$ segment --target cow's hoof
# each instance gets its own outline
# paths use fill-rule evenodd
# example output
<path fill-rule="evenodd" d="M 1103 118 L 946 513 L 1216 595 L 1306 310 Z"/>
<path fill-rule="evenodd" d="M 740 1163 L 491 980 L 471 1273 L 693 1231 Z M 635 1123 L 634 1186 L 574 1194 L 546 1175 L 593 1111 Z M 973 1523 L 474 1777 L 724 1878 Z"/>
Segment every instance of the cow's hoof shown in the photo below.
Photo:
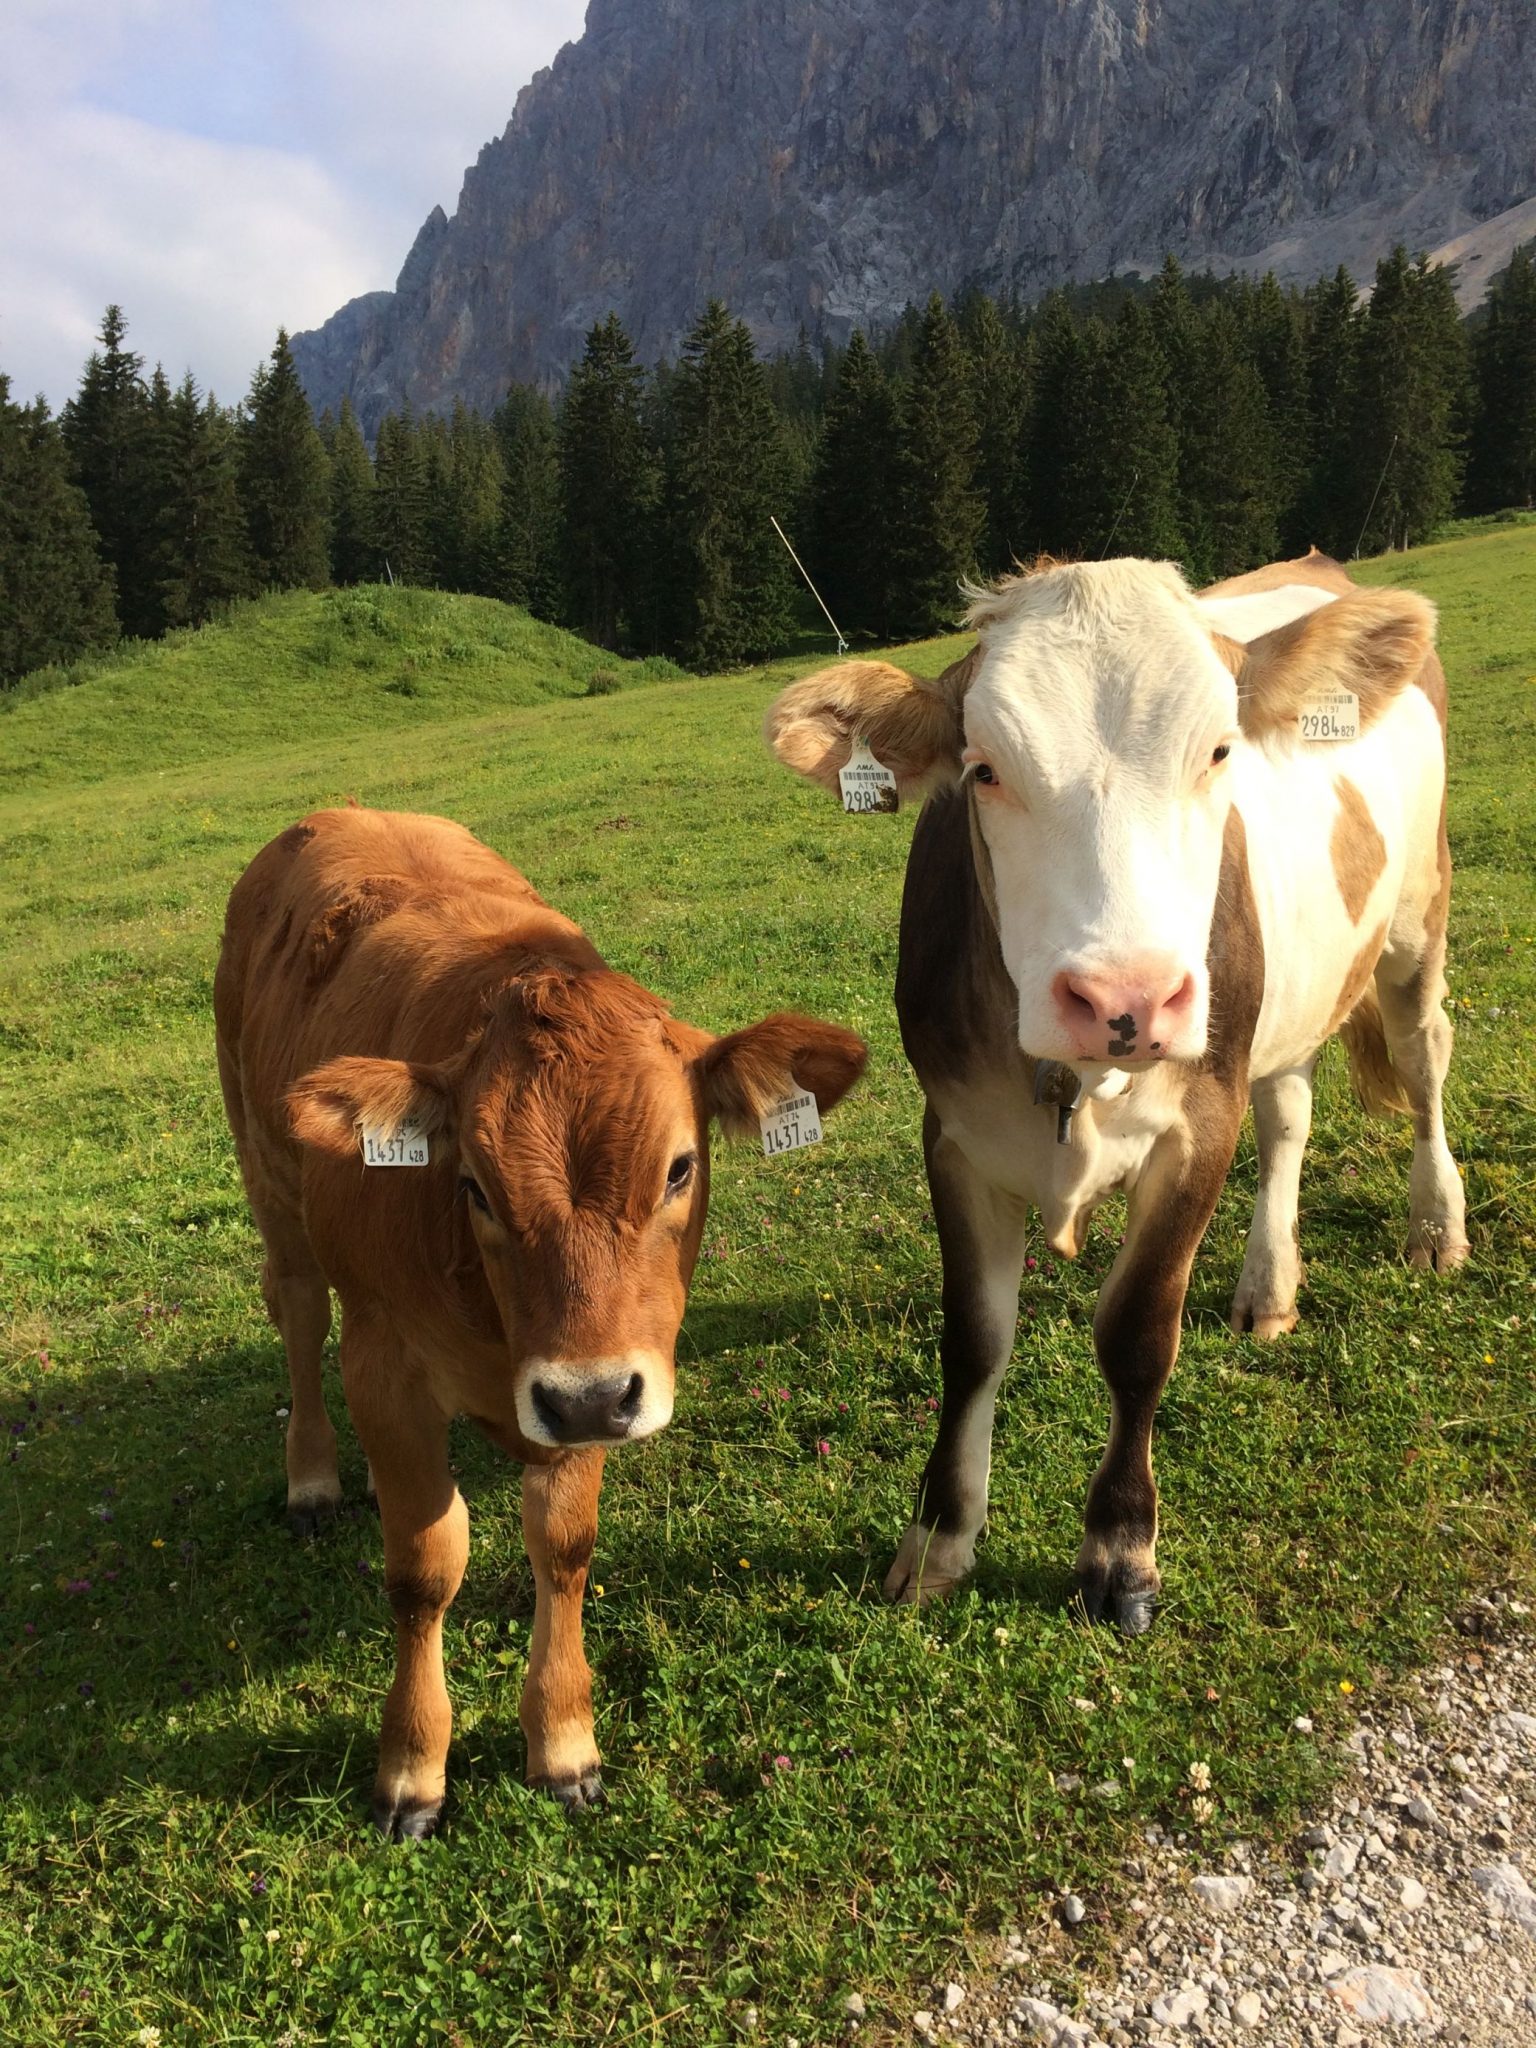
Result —
<path fill-rule="evenodd" d="M 606 1805 L 606 1798 L 599 1767 L 594 1766 L 586 1770 L 557 1777 L 549 1776 L 532 1781 L 536 1789 L 546 1791 L 570 1813 Z"/>
<path fill-rule="evenodd" d="M 320 1534 L 335 1518 L 341 1505 L 339 1499 L 316 1499 L 289 1503 L 286 1513 L 288 1526 L 295 1539 L 310 1540 Z"/>
<path fill-rule="evenodd" d="M 388 1841 L 426 1840 L 436 1832 L 443 1814 L 443 1799 L 427 1800 L 403 1798 L 381 1793 L 374 1796 L 371 1809 L 374 1825 Z"/>
<path fill-rule="evenodd" d="M 1253 1309 L 1235 1307 L 1229 1323 L 1235 1334 L 1252 1336 L 1261 1341 L 1273 1341 L 1294 1331 L 1298 1321 L 1298 1314 L 1294 1309 L 1288 1312 L 1267 1314 Z"/>
<path fill-rule="evenodd" d="M 1155 1578 L 1150 1581 L 1143 1570 L 1114 1566 L 1086 1571 L 1079 1569 L 1074 1575 L 1073 1604 L 1079 1604 L 1086 1619 L 1092 1623 L 1111 1622 L 1127 1637 L 1135 1637 L 1147 1632 L 1152 1625 L 1159 1597 L 1159 1586 Z"/>
<path fill-rule="evenodd" d="M 1465 1262 L 1470 1254 L 1470 1243 L 1464 1238 L 1441 1241 L 1427 1231 L 1409 1245 L 1409 1263 L 1414 1268 L 1433 1271 L 1440 1276 L 1445 1276 Z"/>
<path fill-rule="evenodd" d="M 954 1591 L 974 1566 L 974 1542 L 945 1534 L 915 1522 L 908 1527 L 894 1561 L 883 1582 L 883 1597 L 890 1603 L 900 1605 L 925 1605 Z"/>

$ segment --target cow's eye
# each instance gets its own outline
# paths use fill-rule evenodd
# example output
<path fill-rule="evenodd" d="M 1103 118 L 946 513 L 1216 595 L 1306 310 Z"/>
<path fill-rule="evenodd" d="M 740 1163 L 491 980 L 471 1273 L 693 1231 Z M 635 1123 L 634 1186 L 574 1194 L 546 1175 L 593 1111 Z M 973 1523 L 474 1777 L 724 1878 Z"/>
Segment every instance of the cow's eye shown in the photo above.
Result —
<path fill-rule="evenodd" d="M 693 1177 L 696 1165 L 696 1156 L 692 1153 L 680 1155 L 673 1160 L 667 1172 L 666 1191 L 668 1197 L 674 1196 L 687 1187 Z"/>
<path fill-rule="evenodd" d="M 979 761 L 973 765 L 973 780 L 980 785 L 991 787 L 997 786 L 997 776 L 991 766 L 984 761 Z"/>
<path fill-rule="evenodd" d="M 460 1191 L 466 1194 L 473 1205 L 483 1213 L 489 1214 L 489 1204 L 484 1193 L 477 1180 L 472 1176 L 466 1174 L 461 1176 L 459 1183 Z"/>
<path fill-rule="evenodd" d="M 1229 743 L 1224 742 L 1219 744 L 1214 748 L 1211 759 L 1213 766 L 1218 765 L 1226 760 L 1230 754 L 1231 748 Z"/>

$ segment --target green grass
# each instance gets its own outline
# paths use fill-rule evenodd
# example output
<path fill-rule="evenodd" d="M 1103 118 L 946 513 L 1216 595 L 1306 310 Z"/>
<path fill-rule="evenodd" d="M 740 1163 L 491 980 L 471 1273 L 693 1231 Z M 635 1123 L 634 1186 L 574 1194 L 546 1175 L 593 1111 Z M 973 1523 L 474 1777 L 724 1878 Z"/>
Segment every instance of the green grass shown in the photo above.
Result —
<path fill-rule="evenodd" d="M 939 1267 L 918 1154 L 918 1095 L 900 1057 L 890 993 L 909 818 L 848 819 L 767 761 L 757 731 L 778 670 L 548 702 L 536 662 L 449 656 L 543 631 L 493 607 L 410 593 L 280 601 L 0 718 L 0 1046 L 6 1544 L 0 1556 L 0 1969 L 8 2040 L 118 2045 L 155 2026 L 164 2043 L 720 2043 L 744 2038 L 832 2042 L 850 1988 L 886 2014 L 1064 1881 L 1095 1899 L 1136 1826 L 1184 1815 L 1188 1763 L 1210 1759 L 1217 1811 L 1205 1839 L 1273 1826 L 1318 1786 L 1350 1709 L 1423 1651 L 1461 1587 L 1495 1570 L 1528 1577 L 1536 1436 L 1529 1327 L 1536 1310 L 1536 1127 L 1527 1034 L 1536 1011 L 1535 530 L 1512 528 L 1364 567 L 1438 598 L 1454 700 L 1453 1143 L 1467 1170 L 1474 1262 L 1445 1287 L 1402 1264 L 1409 1136 L 1350 1105 L 1336 1051 L 1324 1061 L 1302 1216 L 1310 1273 L 1298 1335 L 1270 1350 L 1225 1332 L 1254 1174 L 1245 1148 L 1199 1261 L 1159 1438 L 1166 1609 L 1137 1644 L 1074 1625 L 1062 1606 L 1084 1492 L 1106 1424 L 1087 1323 L 1118 1224 L 1102 1217 L 1076 1267 L 1040 1255 L 999 1420 L 992 1526 L 973 1585 L 940 1610 L 887 1612 L 876 1594 L 931 1434 Z M 327 1538 L 295 1546 L 281 1525 L 283 1361 L 256 1294 L 257 1257 L 214 1082 L 208 993 L 223 902 L 244 861 L 283 823 L 347 795 L 455 815 L 506 851 L 623 966 L 717 1029 L 791 1003 L 854 1024 L 872 1040 L 870 1074 L 816 1151 L 777 1162 L 724 1150 L 682 1347 L 677 1422 L 654 1444 L 610 1461 L 587 1629 L 611 1807 L 573 1821 L 523 1788 L 516 1701 L 531 1619 L 513 1470 L 466 1428 L 456 1443 L 474 1533 L 470 1572 L 446 1633 L 457 1718 L 447 1830 L 420 1850 L 383 1847 L 364 1818 L 391 1641 L 357 1447 L 344 1438 L 351 1507 Z M 418 700 L 393 696 L 332 615 L 348 601 L 437 635 Z M 611 660 L 565 642 L 567 692 Z M 915 651 L 931 672 L 960 642 Z"/>

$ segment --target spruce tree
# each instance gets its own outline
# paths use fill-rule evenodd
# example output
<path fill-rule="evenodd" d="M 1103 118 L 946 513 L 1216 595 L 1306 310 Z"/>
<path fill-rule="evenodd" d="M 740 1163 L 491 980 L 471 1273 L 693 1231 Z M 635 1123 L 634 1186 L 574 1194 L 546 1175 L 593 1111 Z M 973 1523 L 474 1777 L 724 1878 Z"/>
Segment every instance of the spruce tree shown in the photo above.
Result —
<path fill-rule="evenodd" d="M 1077 406 L 1067 422 L 1063 496 L 1069 551 L 1086 558 L 1132 555 L 1157 559 L 1180 557 L 1183 545 L 1177 519 L 1177 444 L 1167 417 L 1163 366 L 1149 316 L 1138 300 L 1126 299 L 1112 332 L 1093 319 L 1080 329 L 1082 379 Z"/>
<path fill-rule="evenodd" d="M 1295 294 L 1283 292 L 1273 274 L 1267 272 L 1256 289 L 1249 292 L 1242 321 L 1247 347 L 1264 387 L 1273 438 L 1274 499 L 1280 546 L 1288 555 L 1304 551 L 1307 544 L 1302 508 L 1312 460 L 1312 432 L 1303 308 Z"/>
<path fill-rule="evenodd" d="M 914 636 L 951 629 L 962 606 L 961 583 L 976 575 L 987 507 L 977 483 L 977 431 L 965 358 L 958 331 L 938 293 L 932 294 L 917 331 L 902 416 L 898 461 L 897 519 L 894 545 L 900 629 Z"/>
<path fill-rule="evenodd" d="M 1264 386 L 1228 305 L 1218 297 L 1199 314 L 1198 375 L 1201 405 L 1188 408 L 1180 453 L 1180 515 L 1184 533 L 1186 574 L 1200 584 L 1256 567 L 1274 559 L 1279 549 L 1275 443 Z"/>
<path fill-rule="evenodd" d="M 1489 290 L 1473 348 L 1476 398 L 1467 488 L 1469 510 L 1488 511 L 1536 504 L 1536 244 L 1516 249 L 1507 269 Z"/>
<path fill-rule="evenodd" d="M 1312 455 L 1300 495 L 1295 524 L 1296 546 L 1313 546 L 1342 560 L 1351 550 L 1365 506 L 1358 505 L 1352 466 L 1353 416 L 1361 319 L 1358 287 L 1342 265 L 1331 279 L 1320 280 L 1305 296 L 1305 354 Z"/>
<path fill-rule="evenodd" d="M 286 331 L 280 329 L 268 364 L 259 367 L 247 401 L 241 436 L 241 494 L 255 579 L 259 586 L 271 588 L 324 587 L 329 575 L 329 481 L 327 459 L 290 351 Z"/>
<path fill-rule="evenodd" d="M 567 620 L 584 638 L 615 648 L 629 636 L 646 639 L 653 610 L 652 568 L 658 465 L 644 424 L 645 378 L 616 314 L 590 330 L 582 359 L 570 376 L 558 424 L 562 538 Z"/>
<path fill-rule="evenodd" d="M 1401 244 L 1378 264 L 1373 292 L 1361 326 L 1354 393 L 1351 450 L 1359 517 L 1358 548 L 1363 554 L 1405 547 L 1428 538 L 1454 507 L 1460 472 L 1459 428 L 1465 376 L 1464 346 L 1448 276 L 1426 264 L 1414 264 Z"/>
<path fill-rule="evenodd" d="M 174 393 L 151 394 L 157 421 L 157 512 L 154 539 L 155 588 L 164 628 L 203 624 L 219 606 L 248 593 L 251 575 L 239 489 L 239 450 L 237 425 L 211 396 L 203 400 L 189 371 Z"/>
<path fill-rule="evenodd" d="M 431 583 L 434 566 L 430 526 L 431 504 L 427 455 L 423 435 L 408 404 L 400 412 L 387 415 L 380 421 L 375 449 L 372 512 L 373 551 L 379 576 L 400 584 L 423 585 Z"/>
<path fill-rule="evenodd" d="M 117 637 L 111 571 L 102 560 L 85 495 L 72 479 L 70 455 L 59 427 L 42 403 L 18 407 L 9 398 L 9 379 L 0 372 L 0 688 L 43 664 L 67 662 Z"/>
<path fill-rule="evenodd" d="M 1030 483 L 1022 555 L 1075 556 L 1079 550 L 1078 515 L 1073 503 L 1072 472 L 1077 459 L 1078 425 L 1089 405 L 1093 353 L 1064 293 L 1055 290 L 1044 299 L 1029 330 L 1033 364 L 1030 404 L 1024 431 L 1023 467 Z"/>
<path fill-rule="evenodd" d="M 897 609 L 894 546 L 896 518 L 898 409 L 896 396 L 862 331 L 856 329 L 843 356 L 839 377 L 826 405 L 812 483 L 808 565 L 832 613 L 844 633 L 866 633 L 883 640 L 893 633 Z"/>
<path fill-rule="evenodd" d="M 331 581 L 340 586 L 375 580 L 381 572 L 375 534 L 373 466 L 350 400 L 344 397 L 338 419 L 331 428 L 327 442 L 330 465 L 330 549 Z"/>
<path fill-rule="evenodd" d="M 142 373 L 142 358 L 125 347 L 126 321 L 115 303 L 105 308 L 99 349 L 89 357 L 78 392 L 64 409 L 61 426 L 77 480 L 85 495 L 103 559 L 112 572 L 121 627 L 128 636 L 143 637 L 158 631 L 159 614 L 151 559 L 153 523 L 149 399 Z"/>
<path fill-rule="evenodd" d="M 502 477 L 496 544 L 495 594 L 545 620 L 558 616 L 560 596 L 559 551 L 560 482 L 558 443 L 552 409 L 542 393 L 531 387 L 513 386 L 492 421 L 500 449 Z"/>
<path fill-rule="evenodd" d="M 442 472 L 436 524 L 437 583 L 447 589 L 493 595 L 497 587 L 499 534 L 503 478 L 500 448 L 493 426 L 456 399 L 449 421 L 438 437 L 442 453 Z"/>
<path fill-rule="evenodd" d="M 990 577 L 1009 570 L 1025 545 L 1024 533 L 1015 527 L 1026 498 L 1023 478 L 1024 426 L 1028 410 L 1028 357 L 1015 327 L 1005 321 L 994 299 L 976 293 L 967 305 L 962 326 L 977 439 L 977 482 L 985 503 L 985 523 L 980 544 L 980 563 Z"/>
<path fill-rule="evenodd" d="M 747 329 L 718 301 L 710 301 L 685 342 L 670 393 L 666 503 L 669 536 L 666 614 L 668 637 L 698 667 L 722 667 L 760 658 L 782 644 L 790 626 L 793 604 L 792 567 L 770 519 L 787 511 L 788 469 L 766 380 Z"/>

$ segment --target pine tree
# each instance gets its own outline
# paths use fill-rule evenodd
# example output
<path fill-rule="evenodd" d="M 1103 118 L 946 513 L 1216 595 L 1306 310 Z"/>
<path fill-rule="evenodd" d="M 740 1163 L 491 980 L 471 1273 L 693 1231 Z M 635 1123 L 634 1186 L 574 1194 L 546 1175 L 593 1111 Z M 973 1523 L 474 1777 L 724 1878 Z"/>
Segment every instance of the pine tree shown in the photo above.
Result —
<path fill-rule="evenodd" d="M 1361 521 L 1360 552 L 1405 547 L 1428 538 L 1454 507 L 1461 467 L 1458 435 L 1465 380 L 1465 348 L 1448 276 L 1425 263 L 1414 265 L 1401 245 L 1377 265 L 1375 285 L 1361 328 L 1353 402 L 1352 459 Z"/>
<path fill-rule="evenodd" d="M 759 658 L 782 644 L 792 619 L 792 568 L 770 520 L 787 507 L 787 466 L 765 376 L 747 329 L 719 301 L 711 301 L 687 337 L 670 394 L 666 504 L 670 537 L 666 622 L 669 637 L 695 666 L 722 667 Z"/>
<path fill-rule="evenodd" d="M 843 356 L 840 375 L 826 405 L 812 486 L 808 557 L 812 572 L 832 613 L 845 633 L 865 632 L 883 640 L 894 630 L 896 595 L 894 544 L 898 410 L 896 397 L 862 331 L 856 329 Z"/>
<path fill-rule="evenodd" d="M 286 331 L 280 329 L 268 364 L 259 367 L 247 401 L 242 429 L 241 492 L 256 583 L 269 588 L 324 587 L 329 575 L 329 480 L 326 456 L 290 351 Z"/>
<path fill-rule="evenodd" d="M 447 428 L 440 426 L 434 438 L 439 454 L 437 468 L 429 462 L 429 497 L 434 498 L 433 526 L 437 584 L 448 589 L 493 595 L 497 587 L 499 532 L 503 478 L 500 448 L 493 427 L 456 399 Z"/>
<path fill-rule="evenodd" d="M 1024 545 L 1024 534 L 1015 526 L 1026 499 L 1022 471 L 1024 426 L 1028 411 L 1028 355 L 1015 328 L 1007 324 L 993 299 L 977 293 L 967 305 L 962 326 L 978 445 L 977 482 L 987 508 L 980 548 L 981 567 L 990 576 L 1009 570 Z"/>
<path fill-rule="evenodd" d="M 375 537 L 374 474 L 368 451 L 349 399 L 343 398 L 339 417 L 331 427 L 326 446 L 330 462 L 330 547 L 331 581 L 339 586 L 377 579 L 381 569 Z"/>
<path fill-rule="evenodd" d="M 1216 298 L 1199 314 L 1198 386 L 1202 403 L 1186 409 L 1186 422 L 1180 448 L 1180 513 L 1185 543 L 1185 569 L 1192 582 L 1201 583 L 1253 568 L 1274 559 L 1279 550 L 1275 445 L 1264 386 L 1228 305 Z"/>
<path fill-rule="evenodd" d="M 223 604 L 248 593 L 250 568 L 239 489 L 239 444 L 236 424 L 211 396 L 203 400 L 189 371 L 175 393 L 152 390 L 152 410 L 156 418 L 158 503 L 154 537 L 155 589 L 163 628 L 202 624 Z"/>
<path fill-rule="evenodd" d="M 1023 469 L 1027 475 L 1029 491 L 1023 555 L 1074 556 L 1079 546 L 1078 515 L 1072 501 L 1071 473 L 1077 458 L 1078 424 L 1088 407 L 1092 365 L 1090 346 L 1063 293 L 1056 290 L 1043 301 L 1030 330 L 1033 365 L 1030 406 L 1025 425 Z"/>
<path fill-rule="evenodd" d="M 657 461 L 644 425 L 645 378 L 616 314 L 590 331 L 581 362 L 572 370 L 558 422 L 562 538 L 561 552 L 566 572 L 566 618 L 584 637 L 615 648 L 627 637 L 648 639 L 653 606 L 651 567 L 658 482 Z"/>
<path fill-rule="evenodd" d="M 977 434 L 965 358 L 958 331 L 937 292 L 930 299 L 918 329 L 902 414 L 898 462 L 897 516 L 894 543 L 900 629 L 915 636 L 952 628 L 962 605 L 960 584 L 977 573 L 986 508 L 977 480 Z"/>
<path fill-rule="evenodd" d="M 552 409 L 542 393 L 531 387 L 513 386 L 493 420 L 501 454 L 502 478 L 496 545 L 495 594 L 545 620 L 558 616 L 560 592 L 559 553 L 560 477 L 558 443 Z"/>
<path fill-rule="evenodd" d="M 41 401 L 25 407 L 10 402 L 8 378 L 0 372 L 0 688 L 43 664 L 70 661 L 117 636 L 110 570 L 102 561 L 86 498 L 71 476 L 71 460 L 63 435 Z"/>
<path fill-rule="evenodd" d="M 1536 503 L 1536 244 L 1515 250 L 1507 269 L 1486 294 L 1483 322 L 1473 343 L 1476 397 L 1467 490 L 1469 510 L 1490 511 Z"/>
<path fill-rule="evenodd" d="M 1081 381 L 1079 403 L 1069 419 L 1062 497 L 1070 551 L 1087 559 L 1107 555 L 1176 558 L 1183 552 L 1177 517 L 1177 444 L 1167 418 L 1163 366 L 1149 316 L 1138 300 L 1127 299 L 1111 332 L 1095 319 L 1082 324 L 1079 335 Z"/>
<path fill-rule="evenodd" d="M 409 405 L 398 413 L 388 414 L 380 421 L 375 449 L 372 509 L 373 556 L 378 565 L 376 573 L 397 583 L 417 585 L 430 584 L 434 568 L 429 527 L 430 509 L 429 480 L 423 438 Z"/>
<path fill-rule="evenodd" d="M 1297 546 L 1314 546 L 1341 559 L 1351 551 L 1365 506 L 1358 505 L 1352 468 L 1353 412 L 1361 321 L 1358 287 L 1342 265 L 1331 279 L 1321 280 L 1305 296 L 1305 356 L 1311 436 L 1311 459 L 1299 498 L 1295 529 Z"/>
<path fill-rule="evenodd" d="M 1264 386 L 1273 439 L 1274 500 L 1280 547 L 1288 554 L 1303 552 L 1308 544 L 1301 510 L 1312 460 L 1312 432 L 1303 308 L 1295 293 L 1283 293 L 1272 273 L 1266 273 L 1257 288 L 1249 293 L 1241 322 L 1248 351 Z"/>
<path fill-rule="evenodd" d="M 62 428 L 77 480 L 85 495 L 103 559 L 112 572 L 121 627 L 128 636 L 141 637 L 157 632 L 159 613 L 150 558 L 153 511 L 149 503 L 150 425 L 148 394 L 142 374 L 142 358 L 125 347 L 126 322 L 119 306 L 107 306 L 99 339 L 101 346 L 88 360 L 78 393 L 63 410 Z"/>

